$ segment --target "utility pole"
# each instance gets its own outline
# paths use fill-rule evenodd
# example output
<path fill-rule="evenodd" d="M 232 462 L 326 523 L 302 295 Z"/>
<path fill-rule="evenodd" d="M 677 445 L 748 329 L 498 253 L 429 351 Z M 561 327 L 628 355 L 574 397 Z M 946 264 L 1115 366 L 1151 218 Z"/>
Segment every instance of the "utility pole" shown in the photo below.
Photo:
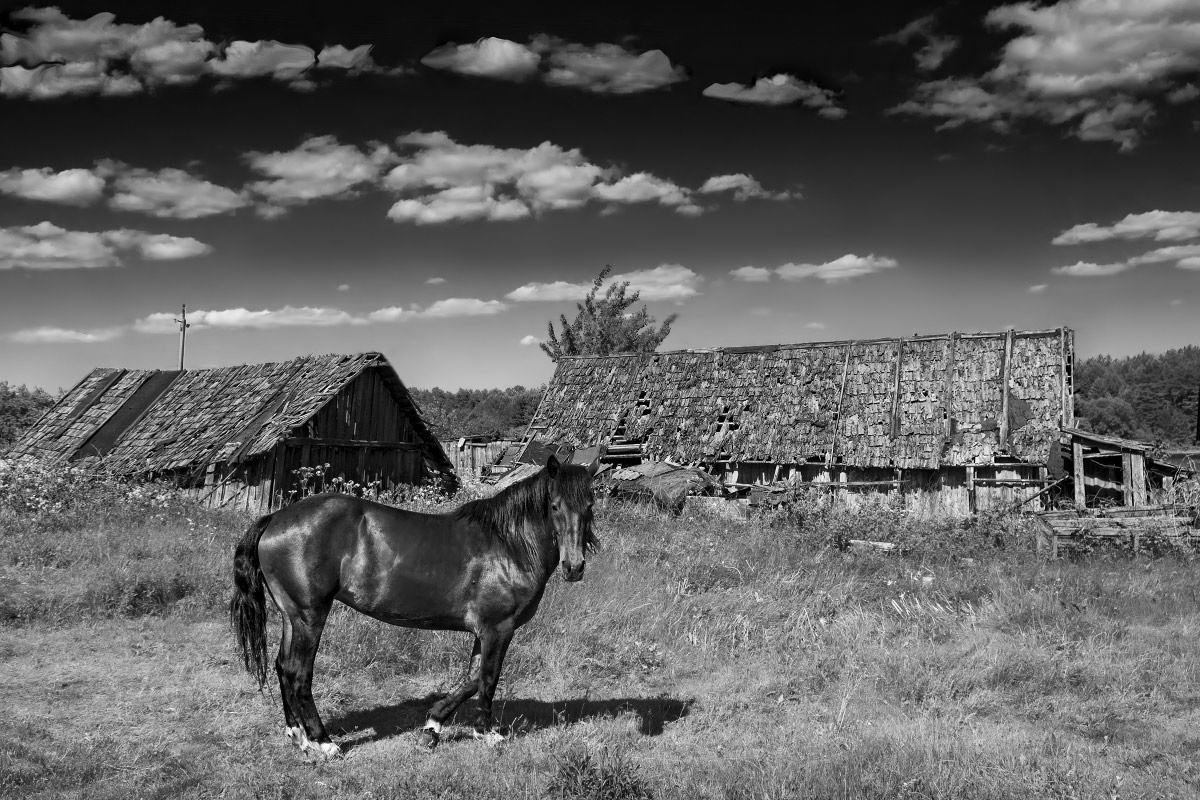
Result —
<path fill-rule="evenodd" d="M 191 326 L 186 320 L 186 303 L 181 308 L 181 318 L 176 318 L 174 321 L 180 325 L 179 367 L 180 372 L 184 370 L 185 347 L 186 337 L 186 329 Z"/>

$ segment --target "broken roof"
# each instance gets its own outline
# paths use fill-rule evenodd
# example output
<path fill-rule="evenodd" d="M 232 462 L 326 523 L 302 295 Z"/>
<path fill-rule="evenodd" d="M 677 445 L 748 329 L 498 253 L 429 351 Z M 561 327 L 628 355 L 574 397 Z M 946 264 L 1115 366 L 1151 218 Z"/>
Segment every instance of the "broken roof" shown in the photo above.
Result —
<path fill-rule="evenodd" d="M 283 362 L 183 371 L 95 369 L 69 391 L 9 449 L 6 455 L 13 460 L 29 457 L 60 461 L 99 458 L 117 472 L 157 472 L 182 469 L 217 462 L 236 462 L 264 454 L 310 418 L 365 369 L 375 368 L 425 446 L 424 454 L 435 468 L 452 474 L 453 467 L 421 417 L 418 407 L 386 358 L 377 352 L 352 355 L 306 356 Z"/>
<path fill-rule="evenodd" d="M 1045 463 L 1063 422 L 1071 413 L 1070 367 L 1074 332 L 1062 327 L 1054 330 L 930 335 L 905 338 L 811 343 L 561 358 L 531 429 L 543 440 L 582 446 L 598 443 L 640 442 L 643 456 L 685 463 L 740 461 L 779 463 L 830 462 L 861 467 L 937 468 L 942 465 L 988 464 L 1001 454 L 1028 463 Z M 1010 390 L 1007 402 L 1001 388 L 1007 374 Z M 1006 445 L 999 442 L 1002 427 L 1009 434 Z"/>

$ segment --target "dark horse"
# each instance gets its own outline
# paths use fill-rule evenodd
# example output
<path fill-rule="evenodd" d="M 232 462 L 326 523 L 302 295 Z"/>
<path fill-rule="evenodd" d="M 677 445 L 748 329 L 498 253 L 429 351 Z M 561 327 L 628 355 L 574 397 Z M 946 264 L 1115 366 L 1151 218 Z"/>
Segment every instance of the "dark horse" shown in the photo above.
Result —
<path fill-rule="evenodd" d="M 236 547 L 230 614 L 248 671 L 265 687 L 267 672 L 265 585 L 282 616 L 282 635 L 275 668 L 280 686 L 287 736 L 302 748 L 333 757 L 342 753 L 326 732 L 312 697 L 313 664 L 327 616 L 335 600 L 382 621 L 404 627 L 471 632 L 475 635 L 467 679 L 431 708 L 417 742 L 430 751 L 436 747 L 442 725 L 466 699 L 479 692 L 479 709 L 474 721 L 474 734 L 494 742 L 498 736 L 492 728 L 492 700 L 505 654 L 516 629 L 533 618 L 549 579 L 560 564 L 565 581 L 578 581 L 583 577 L 586 551 L 594 549 L 592 478 L 596 469 L 561 464 L 552 456 L 544 469 L 489 498 L 470 501 L 449 514 L 428 514 L 403 510 L 342 494 L 322 494 L 303 499 L 254 522 Z"/>

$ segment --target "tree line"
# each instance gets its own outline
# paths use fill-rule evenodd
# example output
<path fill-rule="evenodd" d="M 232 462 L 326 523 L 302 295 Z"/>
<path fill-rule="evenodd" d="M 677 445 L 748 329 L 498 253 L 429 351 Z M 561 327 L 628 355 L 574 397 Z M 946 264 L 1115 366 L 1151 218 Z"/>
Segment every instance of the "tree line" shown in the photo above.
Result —
<path fill-rule="evenodd" d="M 1200 346 L 1191 345 L 1161 354 L 1145 354 L 1119 359 L 1101 355 L 1075 362 L 1075 413 L 1080 427 L 1097 433 L 1166 444 L 1190 444 L 1197 437 L 1197 393 L 1200 388 Z M 640 291 L 629 292 L 629 281 L 611 283 L 601 297 L 600 291 L 612 268 L 606 265 L 577 309 L 574 320 L 560 314 L 558 331 L 552 320 L 548 324 L 548 339 L 540 347 L 553 362 L 568 356 L 653 352 L 663 343 L 678 315 L 672 314 L 659 325 L 645 307 L 631 311 L 640 298 Z M 467 436 L 519 439 L 534 416 L 545 385 L 531 388 L 516 386 L 505 389 L 410 389 L 433 432 L 443 441 Z M 46 391 L 0 382 L 0 449 L 8 445 L 58 399 Z"/>

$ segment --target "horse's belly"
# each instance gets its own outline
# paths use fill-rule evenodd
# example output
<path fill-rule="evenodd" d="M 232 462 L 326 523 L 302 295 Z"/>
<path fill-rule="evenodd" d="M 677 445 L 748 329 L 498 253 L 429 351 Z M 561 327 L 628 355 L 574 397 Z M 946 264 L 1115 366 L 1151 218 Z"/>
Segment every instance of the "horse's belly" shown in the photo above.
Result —
<path fill-rule="evenodd" d="M 356 610 L 388 623 L 405 627 L 446 630 L 468 630 L 468 604 L 465 598 L 458 597 L 454 587 L 432 586 L 420 581 L 406 581 L 401 579 L 374 586 L 360 586 L 353 590 L 345 587 L 335 598 Z"/>

